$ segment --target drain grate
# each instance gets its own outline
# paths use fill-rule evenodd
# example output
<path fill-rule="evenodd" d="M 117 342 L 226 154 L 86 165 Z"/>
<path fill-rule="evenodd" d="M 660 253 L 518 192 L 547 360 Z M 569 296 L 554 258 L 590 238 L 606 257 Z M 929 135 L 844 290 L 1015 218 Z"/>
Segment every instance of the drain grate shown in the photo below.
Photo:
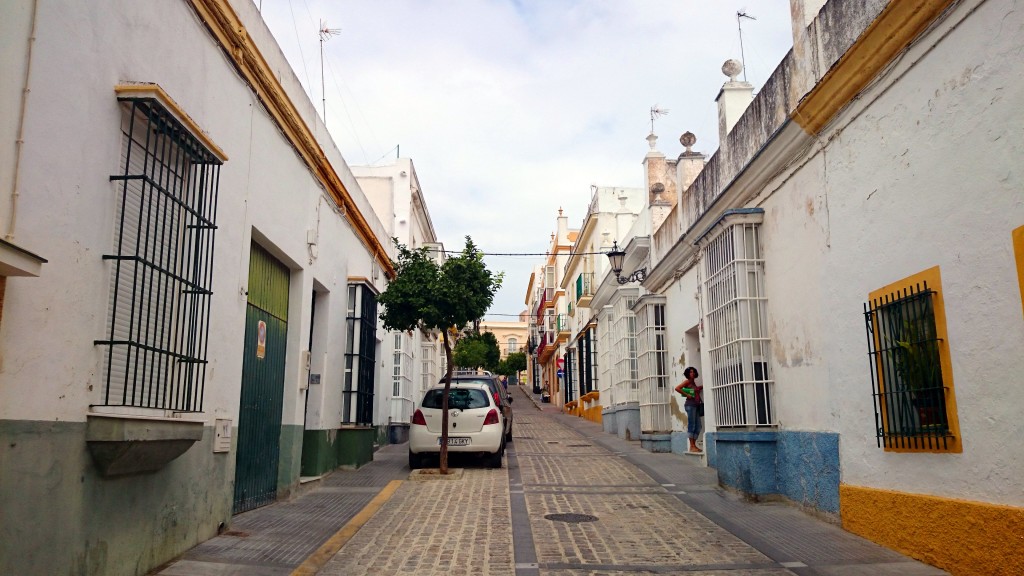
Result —
<path fill-rule="evenodd" d="M 558 444 L 561 442 L 557 441 L 547 441 L 548 444 Z"/>
<path fill-rule="evenodd" d="M 570 444 L 566 447 L 592 447 L 592 445 L 588 444 Z"/>
<path fill-rule="evenodd" d="M 593 522 L 598 520 L 598 517 L 586 514 L 570 513 L 558 513 L 554 514 L 549 514 L 544 516 L 545 519 L 569 523 Z"/>

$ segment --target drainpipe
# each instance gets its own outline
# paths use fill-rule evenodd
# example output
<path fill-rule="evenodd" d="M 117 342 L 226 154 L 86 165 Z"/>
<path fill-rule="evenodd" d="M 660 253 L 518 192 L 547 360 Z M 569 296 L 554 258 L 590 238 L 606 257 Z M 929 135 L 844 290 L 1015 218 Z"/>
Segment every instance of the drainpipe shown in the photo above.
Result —
<path fill-rule="evenodd" d="M 24 125 L 27 101 L 30 90 L 30 79 L 32 56 L 32 49 L 35 41 L 36 23 L 38 0 L 33 0 L 30 33 L 26 58 L 26 67 L 23 85 L 23 92 L 21 97 L 15 153 L 15 162 L 13 172 L 11 200 L 11 210 L 5 238 L 9 242 L 13 242 L 15 234 L 18 199 L 20 195 L 19 189 L 20 161 L 23 142 Z"/>

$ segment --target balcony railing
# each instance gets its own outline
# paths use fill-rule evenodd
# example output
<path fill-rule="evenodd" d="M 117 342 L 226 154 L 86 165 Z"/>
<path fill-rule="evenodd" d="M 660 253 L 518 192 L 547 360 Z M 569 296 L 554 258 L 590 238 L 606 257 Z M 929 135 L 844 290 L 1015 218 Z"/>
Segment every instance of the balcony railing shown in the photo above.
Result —
<path fill-rule="evenodd" d="M 559 314 L 555 316 L 555 320 L 556 332 L 569 332 L 569 317 L 565 314 Z"/>
<path fill-rule="evenodd" d="M 576 280 L 576 286 L 575 299 L 579 307 L 583 307 L 588 305 L 594 296 L 594 272 L 588 272 L 579 274 Z"/>

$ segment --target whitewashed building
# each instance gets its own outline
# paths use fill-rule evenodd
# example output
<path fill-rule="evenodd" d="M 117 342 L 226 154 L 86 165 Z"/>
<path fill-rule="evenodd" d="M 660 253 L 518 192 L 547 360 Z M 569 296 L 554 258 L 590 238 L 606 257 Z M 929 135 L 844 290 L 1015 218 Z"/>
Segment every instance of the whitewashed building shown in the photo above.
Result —
<path fill-rule="evenodd" d="M 1024 472 L 1014 439 L 1023 432 L 1014 411 L 1024 398 L 1019 382 L 1024 366 L 1024 304 L 1024 186 L 1014 167 L 1024 145 L 1021 122 L 1024 15 L 1016 1 L 861 2 L 793 0 L 794 48 L 747 106 L 742 84 L 729 80 L 720 95 L 722 143 L 690 186 L 680 185 L 679 201 L 652 235 L 646 289 L 665 296 L 674 382 L 685 365 L 698 365 L 706 389 L 706 457 L 724 485 L 761 497 L 780 497 L 832 517 L 849 530 L 957 574 L 1012 574 L 1022 569 L 1018 526 L 1024 517 L 1024 495 L 1017 480 Z"/>
<path fill-rule="evenodd" d="M 0 8 L 0 117 L 0 191 L 2 319 L 0 326 L 0 574 L 143 574 L 231 525 L 232 514 L 289 496 L 308 469 L 313 475 L 341 464 L 358 465 L 372 456 L 382 335 L 377 329 L 376 297 L 392 274 L 390 238 L 328 134 L 252 2 L 199 0 L 141 3 L 116 0 L 104 3 L 14 2 Z"/>
<path fill-rule="evenodd" d="M 382 344 L 381 357 L 386 368 L 381 374 L 375 420 L 378 424 L 378 440 L 382 443 L 397 443 L 406 441 L 412 414 L 426 390 L 440 380 L 444 353 L 439 334 L 434 331 L 417 330 L 410 333 L 400 331 L 387 333 Z M 413 162 L 407 158 L 398 158 L 395 162 L 377 166 L 351 166 L 352 171 L 383 225 L 388 238 L 393 238 L 410 249 L 430 248 L 439 258 L 443 258 L 443 247 L 438 240 Z"/>

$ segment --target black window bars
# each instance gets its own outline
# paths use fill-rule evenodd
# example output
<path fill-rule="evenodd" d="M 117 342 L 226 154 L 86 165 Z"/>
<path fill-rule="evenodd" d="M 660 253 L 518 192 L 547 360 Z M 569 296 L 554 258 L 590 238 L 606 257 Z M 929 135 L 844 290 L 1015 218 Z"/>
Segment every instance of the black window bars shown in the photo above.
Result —
<path fill-rule="evenodd" d="M 359 284 L 350 284 L 348 288 L 348 299 L 347 321 L 348 337 L 345 358 L 346 371 L 343 389 L 343 407 L 342 424 L 373 425 L 373 401 L 375 392 L 374 379 L 375 372 L 377 303 L 376 296 L 367 285 Z"/>
<path fill-rule="evenodd" d="M 949 448 L 951 441 L 946 405 L 946 391 L 943 381 L 934 310 L 934 292 L 924 282 L 872 300 L 864 305 L 864 312 L 869 350 L 877 443 L 879 447 L 910 450 L 944 450 Z"/>
<path fill-rule="evenodd" d="M 104 387 L 99 405 L 140 407 L 185 412 L 201 412 L 202 408 L 207 358 L 219 171 L 222 162 L 170 113 L 157 99 L 150 97 L 121 97 L 124 105 L 122 171 L 110 177 L 116 190 L 114 253 L 102 257 L 112 263 L 107 337 L 94 343 L 107 347 L 104 362 Z"/>

